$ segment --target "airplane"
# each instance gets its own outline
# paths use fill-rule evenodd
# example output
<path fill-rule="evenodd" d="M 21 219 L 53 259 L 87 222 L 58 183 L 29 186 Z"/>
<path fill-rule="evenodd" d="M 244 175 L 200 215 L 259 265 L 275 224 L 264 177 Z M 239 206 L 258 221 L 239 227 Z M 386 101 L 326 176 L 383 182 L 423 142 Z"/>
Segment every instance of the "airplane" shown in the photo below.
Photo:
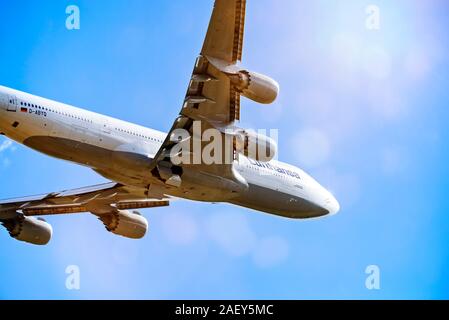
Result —
<path fill-rule="evenodd" d="M 0 86 L 0 134 L 43 154 L 90 168 L 112 182 L 89 187 L 9 200 L 0 201 L 0 221 L 13 239 L 36 245 L 47 245 L 52 237 L 53 229 L 42 217 L 62 214 L 93 213 L 111 233 L 131 239 L 141 239 L 147 233 L 148 221 L 138 210 L 168 206 L 174 199 L 184 199 L 210 203 L 227 203 L 291 219 L 306 219 L 333 215 L 340 211 L 340 205 L 334 196 L 301 168 L 247 151 L 249 143 L 267 143 L 272 152 L 277 147 L 273 140 L 238 127 L 240 120 L 240 104 L 242 96 L 262 104 L 271 104 L 279 94 L 279 85 L 271 78 L 241 67 L 246 9 L 246 0 L 216 0 L 202 50 L 196 61 L 183 105 L 169 132 L 165 133 L 12 89 Z M 192 143 L 192 137 L 179 139 L 177 132 L 183 130 L 191 135 L 199 122 L 201 132 L 214 129 L 226 140 L 230 135 L 234 141 L 220 145 L 230 157 L 229 161 L 210 163 L 203 162 L 174 164 L 172 158 L 179 143 Z M 195 156 L 195 150 L 188 155 Z"/>

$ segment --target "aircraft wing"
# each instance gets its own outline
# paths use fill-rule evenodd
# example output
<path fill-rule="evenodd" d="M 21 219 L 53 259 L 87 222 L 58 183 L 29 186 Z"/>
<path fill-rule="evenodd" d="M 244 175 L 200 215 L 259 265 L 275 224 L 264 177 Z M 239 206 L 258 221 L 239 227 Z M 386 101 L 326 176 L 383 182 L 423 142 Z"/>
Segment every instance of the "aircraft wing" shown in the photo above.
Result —
<path fill-rule="evenodd" d="M 31 216 L 38 216 L 68 214 L 87 212 L 91 212 L 95 214 L 101 214 L 115 209 L 124 210 L 168 206 L 169 202 L 167 197 L 157 190 L 151 190 L 139 189 L 114 183 L 108 183 L 99 185 L 77 189 L 69 190 L 41 195 L 0 201 L 0 220 L 15 219 L 18 215 Z"/>
<path fill-rule="evenodd" d="M 179 141 L 177 133 L 180 128 L 190 133 L 190 138 L 199 133 L 194 130 L 194 123 L 201 123 L 200 135 L 207 129 L 217 129 L 224 133 L 226 128 L 234 127 L 234 123 L 240 120 L 240 99 L 241 93 L 237 86 L 233 84 L 233 79 L 238 80 L 240 70 L 236 63 L 241 60 L 243 44 L 246 4 L 246 0 L 216 0 L 206 37 L 200 56 L 197 58 L 182 108 L 169 133 L 153 162 L 152 173 L 166 183 L 176 185 L 180 183 L 179 178 L 170 173 L 166 174 L 164 168 L 170 167 L 170 151 Z M 200 165 L 202 171 L 229 177 L 233 179 L 232 165 L 201 165 L 195 164 L 197 170 Z M 234 144 L 230 143 L 223 147 L 224 163 L 229 164 L 236 158 Z"/>
<path fill-rule="evenodd" d="M 215 4 L 201 53 L 195 64 L 191 79 L 180 115 L 195 120 L 203 120 L 220 125 L 226 125 L 240 119 L 240 91 L 232 85 L 230 75 L 240 71 L 236 64 L 242 59 L 246 5 L 246 0 L 215 0 Z"/>
<path fill-rule="evenodd" d="M 208 31 L 202 49 L 201 55 L 217 58 L 230 63 L 235 63 L 242 60 L 242 56 L 244 33 L 246 6 L 246 0 L 216 0 Z"/>

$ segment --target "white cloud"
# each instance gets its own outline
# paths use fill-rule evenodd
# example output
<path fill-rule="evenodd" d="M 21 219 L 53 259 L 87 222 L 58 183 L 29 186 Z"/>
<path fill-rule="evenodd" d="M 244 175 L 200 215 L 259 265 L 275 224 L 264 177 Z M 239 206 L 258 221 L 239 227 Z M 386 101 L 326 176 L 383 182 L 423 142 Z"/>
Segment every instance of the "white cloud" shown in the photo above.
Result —
<path fill-rule="evenodd" d="M 334 61 L 337 65 L 344 68 L 346 72 L 352 72 L 357 71 L 361 57 L 362 47 L 361 41 L 357 35 L 346 33 L 340 33 L 335 35 L 332 39 L 331 44 L 331 50 Z"/>
<path fill-rule="evenodd" d="M 323 119 L 325 119 L 330 115 L 337 115 L 335 111 L 338 107 L 335 102 L 335 97 L 328 90 L 322 89 L 318 87 L 313 87 L 302 90 L 298 93 L 297 112 L 298 116 L 304 121 L 310 123 L 318 124 L 323 122 Z"/>
<path fill-rule="evenodd" d="M 108 233 L 97 219 L 90 215 L 69 215 L 58 218 L 49 218 L 49 222 L 53 225 L 55 232 L 52 240 L 48 247 L 54 259 L 55 266 L 60 266 L 62 275 L 67 265 L 75 265 L 79 267 L 81 272 L 81 286 L 80 297 L 98 298 L 104 297 L 105 293 L 114 298 L 121 298 L 133 296 L 137 289 L 135 284 L 140 282 L 142 277 L 136 270 L 136 265 L 138 265 L 143 251 L 145 240 L 134 240 L 128 239 Z"/>
<path fill-rule="evenodd" d="M 163 217 L 162 226 L 165 237 L 172 243 L 176 245 L 189 245 L 195 242 L 198 236 L 198 228 L 197 223 L 189 214 L 185 213 L 171 213 L 167 214 Z"/>
<path fill-rule="evenodd" d="M 206 223 L 206 231 L 210 238 L 224 251 L 232 257 L 242 257 L 247 256 L 251 257 L 254 264 L 260 268 L 271 268 L 279 265 L 285 261 L 289 255 L 289 246 L 287 240 L 279 236 L 258 237 L 256 233 L 251 226 L 248 219 L 245 215 L 230 212 L 222 212 L 213 214 Z"/>
<path fill-rule="evenodd" d="M 402 173 L 407 165 L 407 156 L 405 156 L 404 151 L 399 148 L 395 147 L 390 147 L 383 150 L 380 155 L 381 159 L 381 168 L 384 173 L 388 175 L 396 175 Z"/>
<path fill-rule="evenodd" d="M 404 115 L 407 113 L 407 104 L 403 96 L 401 88 L 397 86 L 393 87 L 387 86 L 373 86 L 366 89 L 366 95 L 369 101 L 368 105 L 373 115 L 387 120 L 402 120 Z"/>
<path fill-rule="evenodd" d="M 1 153 L 11 148 L 13 144 L 12 141 L 8 140 L 3 141 L 0 145 L 0 153 Z"/>
<path fill-rule="evenodd" d="M 250 253 L 253 249 L 256 242 L 256 236 L 249 224 L 249 223 L 246 217 L 240 214 L 236 214 L 231 211 L 227 212 L 223 212 L 211 215 L 211 216 L 207 222 L 207 231 L 209 236 L 213 240 L 226 252 L 231 256 L 238 257 L 244 256 Z"/>
<path fill-rule="evenodd" d="M 296 135 L 291 143 L 292 148 L 294 148 L 293 152 L 294 151 L 299 162 L 306 166 L 311 167 L 317 167 L 325 163 L 328 159 L 330 155 L 331 151 L 331 144 L 328 137 L 324 132 L 317 129 L 310 129 L 306 129 L 301 131 Z"/>
<path fill-rule="evenodd" d="M 0 145 L 0 162 L 2 167 L 4 168 L 8 167 L 11 163 L 11 161 L 5 156 L 4 155 L 5 152 L 9 150 L 14 151 L 15 149 L 15 148 L 12 141 L 8 140 L 4 140 Z"/>
<path fill-rule="evenodd" d="M 419 80 L 424 78 L 430 72 L 432 67 L 430 59 L 428 54 L 424 50 L 420 49 L 413 49 L 408 52 L 405 58 L 404 63 L 404 67 L 405 71 L 409 77 L 414 80 Z"/>
<path fill-rule="evenodd" d="M 281 264 L 288 258 L 289 253 L 289 249 L 288 242 L 284 239 L 280 237 L 274 236 L 262 239 L 258 242 L 255 249 L 253 253 L 253 260 L 256 265 L 261 268 L 271 268 Z"/>
<path fill-rule="evenodd" d="M 363 57 L 363 66 L 364 70 L 369 76 L 373 78 L 382 80 L 387 78 L 391 75 L 392 67 L 392 58 L 388 52 L 384 48 L 380 46 L 372 46 L 364 50 Z"/>
<path fill-rule="evenodd" d="M 4 158 L 3 160 L 2 158 L 2 165 L 4 168 L 9 167 L 9 166 L 11 163 L 11 162 L 8 158 Z"/>

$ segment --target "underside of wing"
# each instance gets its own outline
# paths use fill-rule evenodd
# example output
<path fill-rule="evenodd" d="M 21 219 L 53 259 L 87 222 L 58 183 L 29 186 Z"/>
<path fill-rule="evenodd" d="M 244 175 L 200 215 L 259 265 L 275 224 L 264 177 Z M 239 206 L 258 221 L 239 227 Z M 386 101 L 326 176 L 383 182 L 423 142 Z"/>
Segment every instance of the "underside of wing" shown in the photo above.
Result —
<path fill-rule="evenodd" d="M 235 63 L 242 60 L 243 43 L 245 22 L 246 4 L 246 0 L 216 0 L 208 30 L 201 53 L 202 55 L 216 58 L 231 63 Z"/>
<path fill-rule="evenodd" d="M 226 130 L 232 130 L 240 117 L 240 94 L 232 83 L 230 76 L 227 72 L 234 70 L 232 66 L 200 55 L 195 64 L 191 79 L 182 108 L 153 163 L 153 174 L 169 185 L 178 186 L 182 185 L 181 173 L 189 169 L 207 172 L 213 175 L 221 175 L 226 178 L 236 181 L 235 174 L 232 169 L 232 164 L 237 156 L 234 143 L 227 143 L 226 136 Z M 213 165 L 204 163 L 202 153 L 207 142 L 201 141 L 199 149 L 195 144 L 195 139 L 202 140 L 204 133 L 209 130 L 214 130 L 221 140 L 220 147 L 221 153 L 220 160 Z M 183 162 L 180 166 L 173 166 L 173 151 L 175 146 L 182 144 L 189 146 L 188 160 Z"/>
<path fill-rule="evenodd" d="M 236 122 L 240 120 L 240 102 L 241 92 L 237 84 L 239 80 L 239 69 L 236 65 L 242 56 L 245 18 L 246 0 L 216 0 L 209 26 L 201 53 L 196 61 L 183 105 L 181 110 L 153 163 L 153 174 L 158 177 L 164 182 L 178 187 L 182 182 L 178 169 L 173 167 L 170 159 L 172 148 L 180 142 L 179 130 L 188 133 L 192 150 L 190 164 L 194 163 L 193 158 L 197 156 L 193 147 L 193 137 L 203 134 L 206 130 L 217 129 L 224 140 L 224 129 L 233 127 Z M 232 143 L 228 144 L 222 143 L 223 154 L 221 163 L 226 165 L 215 166 L 195 164 L 195 168 L 213 174 L 221 174 L 232 180 L 238 180 L 232 170 L 232 162 L 236 159 L 235 147 Z M 194 126 L 200 124 L 200 129 L 196 131 Z M 184 169 L 188 166 L 184 165 Z"/>
<path fill-rule="evenodd" d="M 276 99 L 279 89 L 278 84 L 270 78 L 257 73 L 242 69 L 238 63 L 242 58 L 246 8 L 246 0 L 216 0 L 205 40 L 200 54 L 196 61 L 181 110 L 152 164 L 152 173 L 163 182 L 171 186 L 180 187 L 183 183 L 188 185 L 186 171 L 194 171 L 215 180 L 219 177 L 225 179 L 225 185 L 233 185 L 229 190 L 231 194 L 247 187 L 246 181 L 233 169 L 233 162 L 238 160 L 239 154 L 243 153 L 249 139 L 245 130 L 237 127 L 240 117 L 240 109 L 241 95 L 260 103 L 268 104 Z M 209 141 L 203 141 L 204 136 L 211 135 L 211 130 L 215 130 L 213 141 L 219 148 L 214 149 L 213 161 L 205 161 L 202 153 L 208 145 Z M 173 156 L 178 157 L 180 144 L 190 146 L 182 150 L 189 149 L 187 157 L 183 157 L 183 163 L 179 165 L 173 163 Z M 201 139 L 200 147 L 195 148 L 195 139 Z M 241 143 L 237 142 L 239 138 Z"/>
<path fill-rule="evenodd" d="M 141 189 L 113 183 L 107 183 L 95 186 L 15 199 L 0 201 L 0 221 L 14 239 L 38 245 L 44 245 L 50 241 L 52 234 L 52 228 L 46 221 L 41 218 L 36 219 L 35 216 L 43 216 L 89 212 L 97 216 L 103 223 L 108 231 L 125 237 L 137 239 L 141 238 L 146 234 L 149 222 L 134 209 L 161 207 L 168 206 L 170 199 L 159 188 Z"/>
<path fill-rule="evenodd" d="M 168 198 L 161 192 L 154 190 L 153 194 L 144 189 L 135 188 L 114 183 L 108 183 L 94 186 L 57 192 L 41 195 L 0 201 L 0 220 L 16 216 L 18 212 L 26 216 L 38 216 L 77 213 L 87 212 L 100 213 L 111 208 L 124 209 L 136 209 L 156 207 L 159 203 L 161 206 L 168 204 Z"/>

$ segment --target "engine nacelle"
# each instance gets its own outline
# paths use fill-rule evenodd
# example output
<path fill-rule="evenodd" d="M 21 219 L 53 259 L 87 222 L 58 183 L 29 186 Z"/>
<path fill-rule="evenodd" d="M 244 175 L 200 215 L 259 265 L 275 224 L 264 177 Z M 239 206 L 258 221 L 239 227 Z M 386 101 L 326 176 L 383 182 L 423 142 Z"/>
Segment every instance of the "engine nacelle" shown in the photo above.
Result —
<path fill-rule="evenodd" d="M 277 146 L 276 142 L 272 139 L 264 135 L 259 134 L 253 131 L 249 131 L 243 130 L 235 135 L 235 145 L 237 152 L 244 155 L 249 158 L 257 161 L 264 162 L 269 162 L 276 156 L 277 152 Z"/>
<path fill-rule="evenodd" d="M 247 71 L 243 70 L 235 74 L 230 74 L 229 76 L 233 85 L 241 94 L 247 98 L 259 103 L 264 104 L 269 104 L 273 103 L 276 99 L 279 93 L 279 87 L 278 83 L 274 80 L 264 75 L 254 72 Z"/>
<path fill-rule="evenodd" d="M 117 210 L 117 211 L 100 215 L 99 218 L 104 224 L 107 230 L 113 233 L 127 238 L 136 239 L 140 239 L 144 237 L 148 229 L 148 223 L 147 219 L 142 216 L 139 212 L 135 211 L 133 212 L 121 210 Z"/>
<path fill-rule="evenodd" d="M 23 216 L 11 220 L 7 220 L 3 222 L 4 227 L 7 229 L 11 237 L 17 240 L 36 245 L 44 245 L 48 244 L 51 239 L 53 230 L 50 224 L 49 224 L 43 219 Z"/>

